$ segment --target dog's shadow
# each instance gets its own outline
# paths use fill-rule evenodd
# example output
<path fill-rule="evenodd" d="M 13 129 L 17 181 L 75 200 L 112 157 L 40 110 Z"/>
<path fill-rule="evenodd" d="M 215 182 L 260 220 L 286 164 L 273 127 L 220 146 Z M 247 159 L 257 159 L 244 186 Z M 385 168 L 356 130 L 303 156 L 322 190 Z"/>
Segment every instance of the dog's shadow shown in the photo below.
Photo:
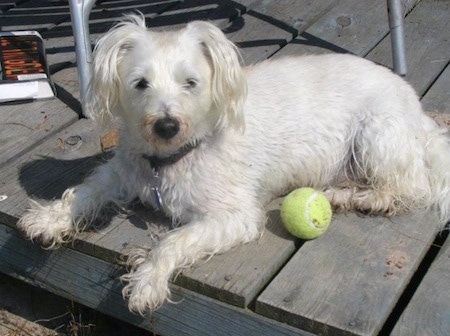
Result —
<path fill-rule="evenodd" d="M 36 160 L 28 161 L 20 167 L 19 174 L 19 181 L 20 185 L 28 197 L 43 203 L 52 201 L 61 198 L 65 190 L 69 188 L 83 183 L 84 179 L 89 175 L 99 166 L 104 163 L 114 155 L 110 151 L 92 156 L 67 160 L 57 159 L 53 157 L 44 156 Z M 129 222 L 136 227 L 143 230 L 147 229 L 150 223 L 157 223 L 170 229 L 170 222 L 163 214 L 143 205 L 143 204 L 136 200 L 124 209 L 114 206 L 108 206 L 92 227 L 97 230 L 108 226 L 117 215 L 126 216 Z"/>
<path fill-rule="evenodd" d="M 23 190 L 26 192 L 27 196 L 42 203 L 48 202 L 61 198 L 65 190 L 69 188 L 83 183 L 84 179 L 89 175 L 99 166 L 104 163 L 114 155 L 110 152 L 106 152 L 95 155 L 72 159 L 63 159 L 47 156 L 43 156 L 38 159 L 27 162 L 20 167 L 19 174 L 19 182 Z M 172 221 L 160 212 L 156 211 L 136 200 L 126 207 L 126 209 L 115 206 L 109 206 L 102 213 L 99 219 L 95 221 L 89 230 L 96 231 L 106 228 L 119 218 L 119 220 L 125 220 L 136 229 L 141 232 L 147 231 L 158 232 L 163 234 L 173 229 Z M 292 239 L 280 223 L 279 214 L 279 205 L 280 199 L 276 199 L 267 208 L 267 221 L 265 224 L 266 230 L 282 238 L 291 240 Z"/>
<path fill-rule="evenodd" d="M 46 201 L 51 201 L 55 199 L 61 198 L 65 190 L 83 182 L 86 176 L 88 176 L 93 170 L 112 156 L 109 152 L 92 156 L 68 160 L 63 160 L 48 156 L 42 156 L 35 160 L 28 161 L 21 166 L 19 170 L 19 181 L 20 185 L 29 197 L 37 200 Z"/>

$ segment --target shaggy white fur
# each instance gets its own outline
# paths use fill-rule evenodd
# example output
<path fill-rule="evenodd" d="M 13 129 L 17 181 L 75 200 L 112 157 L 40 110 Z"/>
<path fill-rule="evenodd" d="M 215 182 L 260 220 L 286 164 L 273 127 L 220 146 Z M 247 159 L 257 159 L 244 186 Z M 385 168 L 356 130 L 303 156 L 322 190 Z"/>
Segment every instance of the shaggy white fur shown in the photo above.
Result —
<path fill-rule="evenodd" d="M 439 212 L 442 228 L 450 217 L 450 159 L 449 140 L 433 121 L 423 113 L 415 92 L 405 81 L 387 69 L 355 56 L 335 55 L 295 57 L 263 62 L 249 67 L 240 67 L 237 49 L 218 28 L 207 22 L 191 22 L 185 29 L 169 32 L 153 32 L 146 29 L 144 20 L 139 16 L 129 16 L 98 41 L 95 51 L 94 73 L 89 96 L 90 117 L 101 121 L 121 124 L 121 140 L 114 157 L 79 185 L 66 191 L 63 199 L 44 206 L 34 202 L 18 225 L 28 236 L 54 247 L 72 238 L 95 218 L 103 206 L 112 202 L 124 205 L 137 197 L 145 203 L 157 206 L 156 195 L 160 195 L 163 209 L 175 222 L 184 224 L 171 232 L 151 251 L 137 249 L 129 255 L 130 273 L 122 278 L 128 282 L 123 291 L 129 302 L 129 308 L 140 313 L 157 308 L 169 298 L 168 280 L 175 270 L 190 265 L 200 258 L 228 250 L 233 246 L 257 239 L 264 225 L 266 202 L 295 188 L 309 186 L 323 191 L 336 208 L 392 215 L 411 209 L 432 208 Z M 186 151 L 179 160 L 154 168 L 146 157 L 169 158 L 181 151 Z"/>

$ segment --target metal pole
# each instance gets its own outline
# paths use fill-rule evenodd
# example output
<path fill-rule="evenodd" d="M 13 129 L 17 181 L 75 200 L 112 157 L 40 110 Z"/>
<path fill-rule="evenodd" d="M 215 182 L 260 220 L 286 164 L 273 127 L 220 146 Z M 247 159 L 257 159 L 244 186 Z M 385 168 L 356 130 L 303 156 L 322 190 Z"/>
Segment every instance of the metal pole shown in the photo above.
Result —
<path fill-rule="evenodd" d="M 96 0 L 69 0 L 70 10 L 72 21 L 72 26 L 75 42 L 75 46 L 77 66 L 80 90 L 80 95 L 83 115 L 88 116 L 88 112 L 86 106 L 86 100 L 89 83 L 92 75 L 92 52 L 90 40 L 89 25 L 89 16 L 94 4 Z"/>
<path fill-rule="evenodd" d="M 394 70 L 397 74 L 402 75 L 406 75 L 407 72 L 406 55 L 404 39 L 403 18 L 403 13 L 401 4 L 401 0 L 387 0 L 389 21 L 390 32 L 392 49 L 393 65 Z"/>

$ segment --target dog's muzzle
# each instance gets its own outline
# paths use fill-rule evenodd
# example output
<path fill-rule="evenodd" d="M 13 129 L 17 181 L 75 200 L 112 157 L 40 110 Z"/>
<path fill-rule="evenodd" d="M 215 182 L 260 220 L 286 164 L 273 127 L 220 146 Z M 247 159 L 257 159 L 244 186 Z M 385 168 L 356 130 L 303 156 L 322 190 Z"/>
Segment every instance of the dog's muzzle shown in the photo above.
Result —
<path fill-rule="evenodd" d="M 160 137 L 164 139 L 168 140 L 174 137 L 180 130 L 180 125 L 178 121 L 176 119 L 168 117 L 164 117 L 164 118 L 158 120 L 154 123 L 153 128 L 154 133 Z"/>

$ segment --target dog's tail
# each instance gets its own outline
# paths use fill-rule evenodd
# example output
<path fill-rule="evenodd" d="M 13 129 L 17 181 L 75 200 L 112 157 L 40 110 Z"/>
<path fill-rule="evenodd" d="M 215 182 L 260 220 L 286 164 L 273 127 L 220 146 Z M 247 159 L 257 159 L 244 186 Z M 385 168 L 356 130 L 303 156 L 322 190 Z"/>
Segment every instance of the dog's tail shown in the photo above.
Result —
<path fill-rule="evenodd" d="M 429 132 L 429 137 L 425 149 L 425 162 L 429 169 L 429 177 L 431 193 L 431 202 L 438 212 L 442 225 L 444 225 L 448 223 L 450 219 L 450 138 L 445 134 L 448 130 L 441 128 L 437 128 Z"/>

